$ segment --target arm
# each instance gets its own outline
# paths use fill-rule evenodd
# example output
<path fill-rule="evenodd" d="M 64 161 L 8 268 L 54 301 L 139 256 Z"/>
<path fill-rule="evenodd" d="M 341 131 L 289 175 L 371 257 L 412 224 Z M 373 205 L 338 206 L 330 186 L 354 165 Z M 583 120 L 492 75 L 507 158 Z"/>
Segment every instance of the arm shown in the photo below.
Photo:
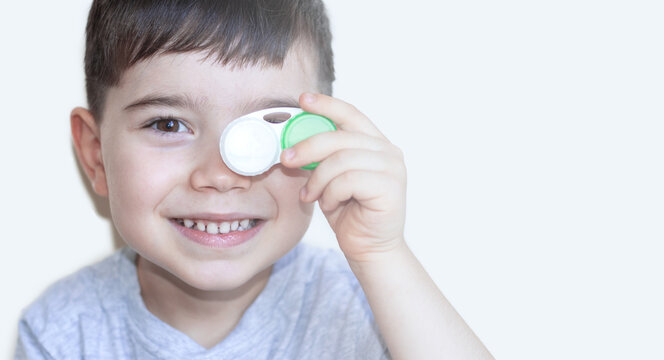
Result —
<path fill-rule="evenodd" d="M 399 248 L 368 261 L 349 263 L 361 284 L 374 314 L 380 330 L 394 359 L 494 359 L 491 355 L 443 295 L 404 242 Z"/>
<path fill-rule="evenodd" d="M 404 239 L 406 171 L 401 151 L 387 140 L 369 119 L 352 106 L 339 100 L 323 95 L 302 94 L 299 105 L 306 111 L 326 116 L 337 124 L 339 131 L 320 134 L 299 143 L 282 154 L 282 164 L 289 167 L 299 167 L 314 162 L 320 162 L 303 189 L 300 199 L 307 202 L 317 201 L 336 235 L 341 249 L 364 290 L 381 333 L 393 358 L 398 359 L 492 359 L 490 354 L 448 302 L 406 245 Z"/>

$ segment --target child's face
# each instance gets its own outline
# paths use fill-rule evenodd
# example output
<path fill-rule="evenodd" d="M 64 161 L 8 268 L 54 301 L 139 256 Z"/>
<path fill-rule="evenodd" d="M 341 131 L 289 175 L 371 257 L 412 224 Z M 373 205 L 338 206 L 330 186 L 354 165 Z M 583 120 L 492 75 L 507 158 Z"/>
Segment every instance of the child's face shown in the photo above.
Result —
<path fill-rule="evenodd" d="M 219 139 L 226 125 L 241 115 L 268 107 L 297 106 L 300 93 L 317 91 L 315 70 L 308 57 L 291 52 L 282 68 L 250 67 L 235 69 L 206 60 L 198 53 L 163 55 L 140 63 L 126 71 L 119 85 L 109 90 L 100 127 L 101 151 L 113 221 L 123 239 L 144 258 L 170 272 L 191 286 L 204 290 L 222 290 L 236 288 L 270 266 L 293 247 L 301 238 L 309 224 L 313 205 L 299 202 L 299 191 L 307 180 L 308 172 L 304 170 L 289 170 L 279 164 L 261 176 L 245 177 L 235 174 L 226 167 L 219 153 Z M 212 235 L 182 226 L 179 222 L 185 219 L 206 223 L 250 219 L 259 219 L 254 229 L 231 236 Z M 149 126 L 156 118 L 174 118 L 181 122 L 162 121 Z"/>

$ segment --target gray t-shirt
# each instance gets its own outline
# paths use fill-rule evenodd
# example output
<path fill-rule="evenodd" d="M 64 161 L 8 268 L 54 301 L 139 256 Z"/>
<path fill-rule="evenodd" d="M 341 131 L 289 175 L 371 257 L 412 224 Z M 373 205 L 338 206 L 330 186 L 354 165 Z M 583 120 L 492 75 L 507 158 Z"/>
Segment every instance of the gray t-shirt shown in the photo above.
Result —
<path fill-rule="evenodd" d="M 323 250 L 300 244 L 275 264 L 272 274 L 265 288 L 245 313 L 236 328 L 220 343 L 208 350 L 198 344 L 184 334 L 160 320 L 147 310 L 141 298 L 134 259 L 136 255 L 130 248 L 124 248 L 99 263 L 85 268 L 53 285 L 25 311 L 19 323 L 19 336 L 15 359 L 277 359 L 389 359 L 389 355 L 376 327 L 373 316 L 362 290 L 342 255 L 332 250 Z"/>

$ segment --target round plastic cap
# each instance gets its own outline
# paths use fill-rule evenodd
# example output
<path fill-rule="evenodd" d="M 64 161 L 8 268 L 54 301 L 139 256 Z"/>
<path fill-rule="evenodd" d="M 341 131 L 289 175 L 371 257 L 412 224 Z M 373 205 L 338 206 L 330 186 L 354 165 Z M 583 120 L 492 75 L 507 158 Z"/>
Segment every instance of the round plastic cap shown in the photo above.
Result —
<path fill-rule="evenodd" d="M 337 129 L 333 122 L 324 116 L 303 112 L 290 120 L 284 128 L 281 139 L 282 150 L 288 148 L 314 135 L 324 132 L 337 130 Z M 312 170 L 319 164 L 317 163 L 313 163 L 302 167 L 303 169 Z"/>
<path fill-rule="evenodd" d="M 225 162 L 231 170 L 241 175 L 250 176 L 261 174 L 267 170 L 277 162 L 280 153 L 279 144 L 279 140 L 269 124 L 262 120 L 258 119 L 248 119 L 248 120 L 232 123 L 229 128 L 225 131 L 220 143 L 220 152 Z"/>

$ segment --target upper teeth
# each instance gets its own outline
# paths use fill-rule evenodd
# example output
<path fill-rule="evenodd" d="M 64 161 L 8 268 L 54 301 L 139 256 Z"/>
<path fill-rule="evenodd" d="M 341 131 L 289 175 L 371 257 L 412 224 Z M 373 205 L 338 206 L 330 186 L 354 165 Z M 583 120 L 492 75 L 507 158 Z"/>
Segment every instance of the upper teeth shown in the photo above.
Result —
<path fill-rule="evenodd" d="M 221 223 L 200 220 L 180 219 L 178 222 L 188 228 L 194 229 L 211 234 L 225 234 L 234 231 L 242 231 L 247 230 L 255 226 L 255 220 L 251 219 L 247 219 L 221 222 Z"/>

